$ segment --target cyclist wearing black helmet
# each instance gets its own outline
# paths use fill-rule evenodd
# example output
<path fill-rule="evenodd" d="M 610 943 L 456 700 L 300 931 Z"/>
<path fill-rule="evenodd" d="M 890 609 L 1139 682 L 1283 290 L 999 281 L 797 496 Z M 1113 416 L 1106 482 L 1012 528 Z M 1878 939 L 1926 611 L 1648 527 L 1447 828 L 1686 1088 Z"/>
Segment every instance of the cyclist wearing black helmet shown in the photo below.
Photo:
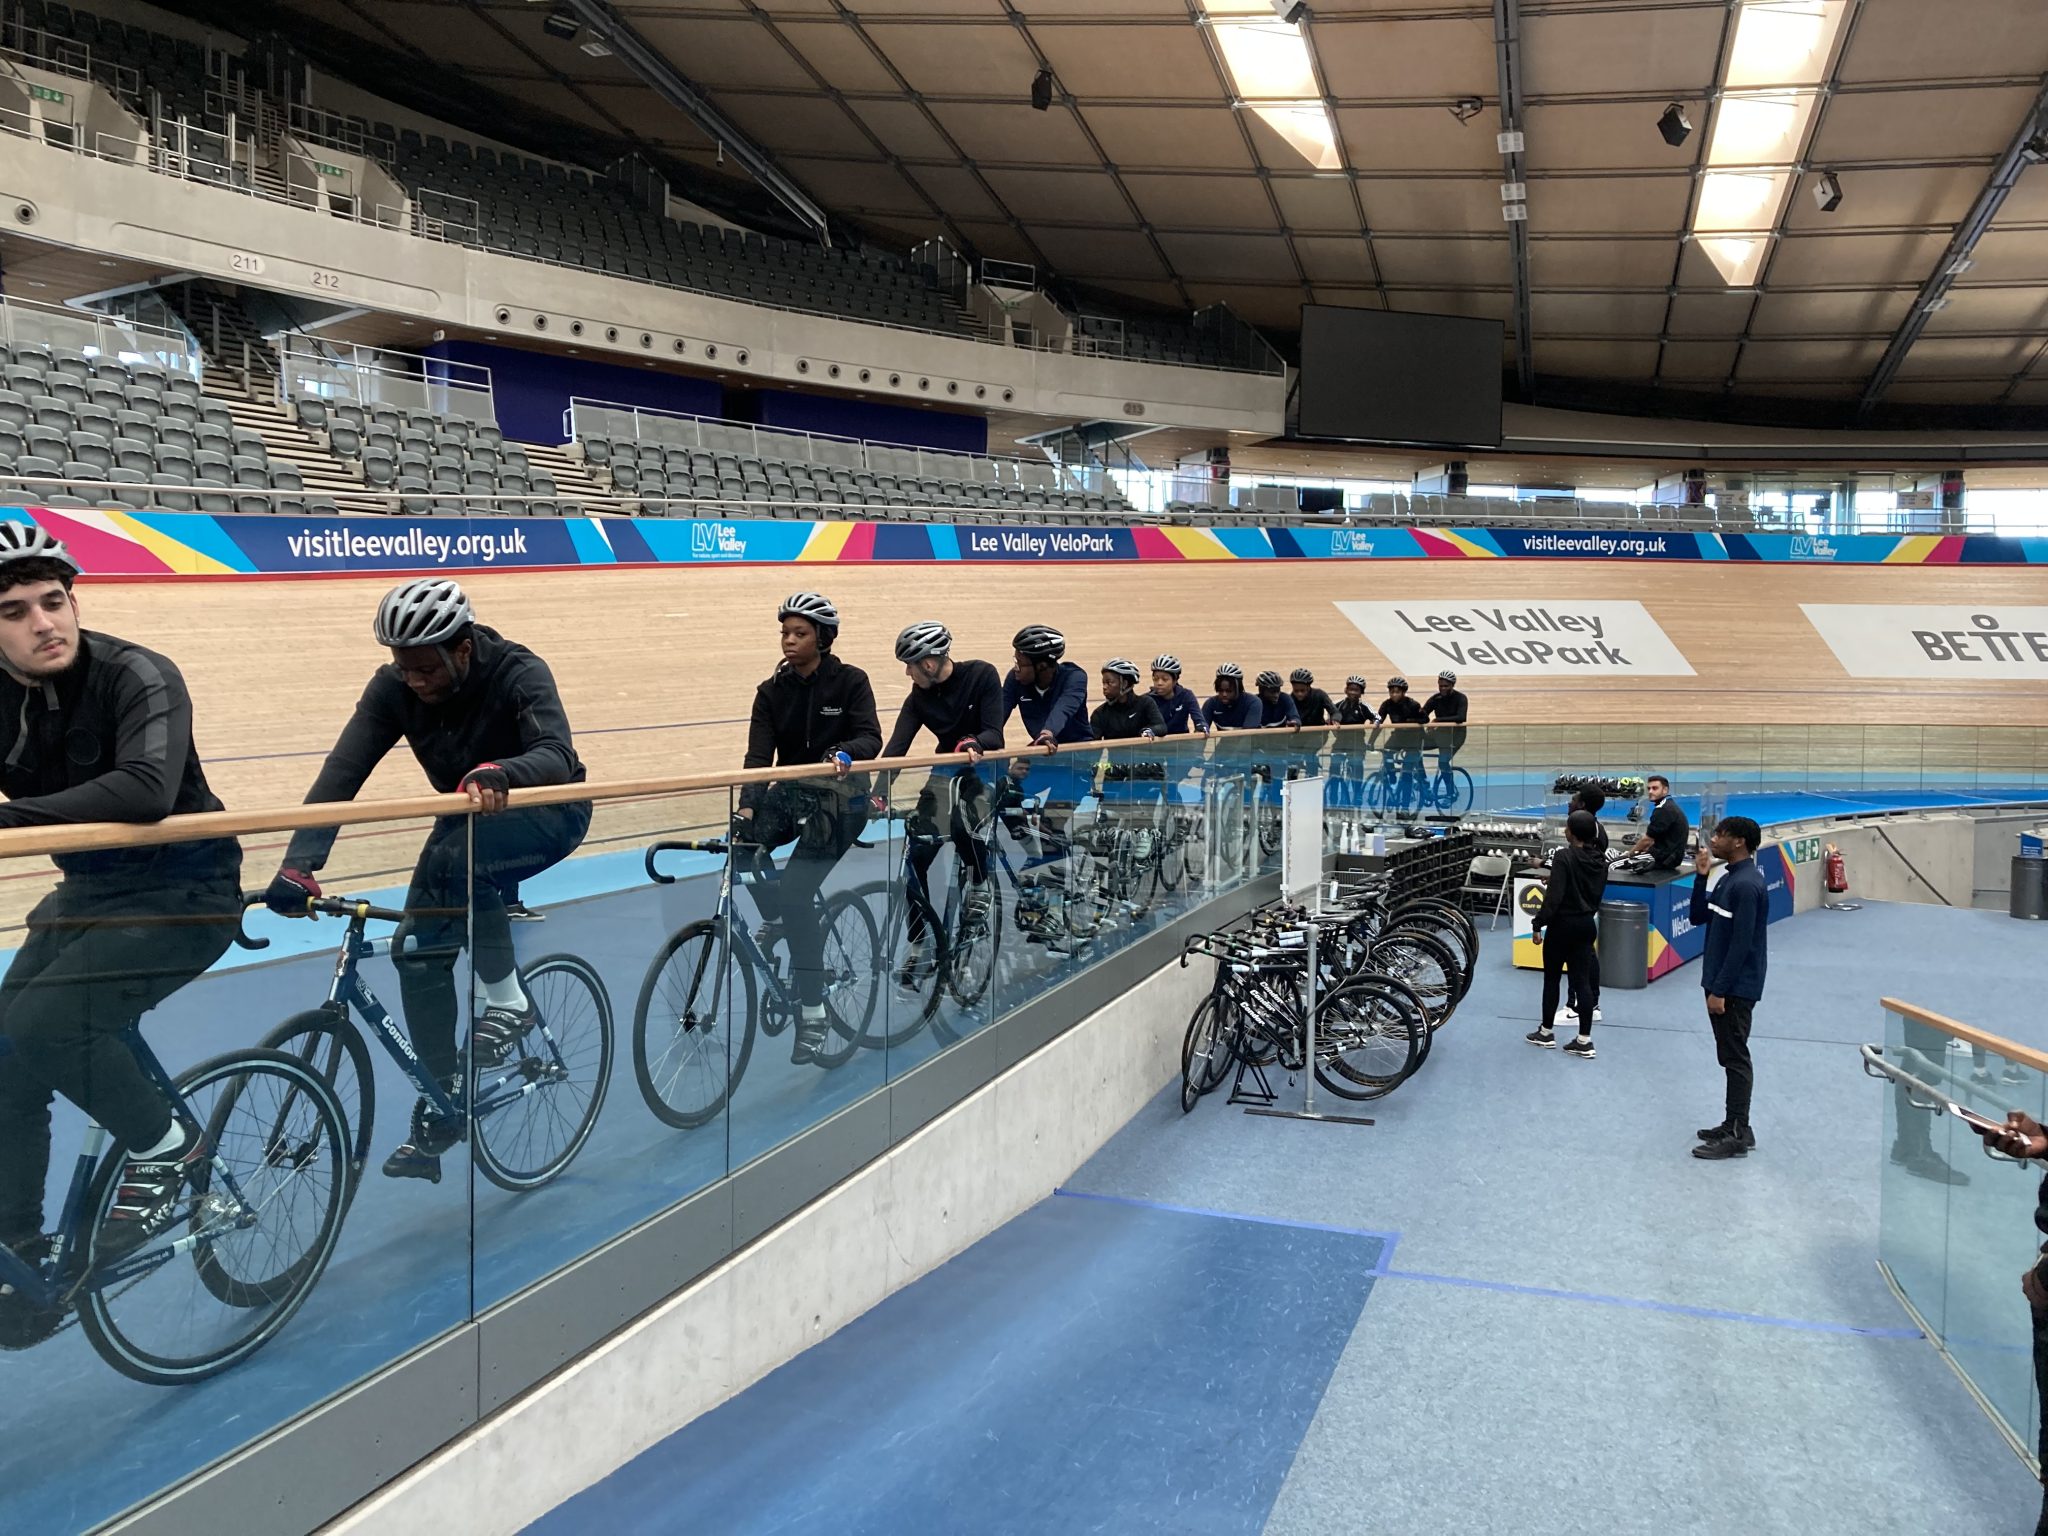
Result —
<path fill-rule="evenodd" d="M 1378 710 L 1381 724 L 1389 727 L 1382 750 L 1389 755 L 1399 754 L 1406 760 L 1405 765 L 1419 772 L 1422 732 L 1415 728 L 1423 719 L 1421 704 L 1410 696 L 1407 678 L 1397 675 L 1388 680 L 1387 688 L 1388 696 Z"/>
<path fill-rule="evenodd" d="M 969 921 L 985 921 L 991 909 L 987 828 L 992 816 L 987 787 L 976 770 L 984 753 L 1003 750 L 1004 692 L 996 667 L 983 660 L 954 661 L 950 631 L 937 621 L 919 621 L 899 632 L 894 651 L 913 685 L 881 754 L 888 759 L 906 755 L 921 730 L 930 730 L 940 752 L 967 753 L 970 763 L 959 767 L 934 769 L 920 793 L 915 808 L 905 819 L 910 861 L 926 883 L 943 841 L 938 828 L 945 824 L 966 875 L 966 914 Z M 934 950 L 925 933 L 922 912 L 913 904 L 906 919 L 910 948 L 898 973 L 898 982 L 913 989 L 926 981 Z"/>
<path fill-rule="evenodd" d="M 469 1034 L 472 1066 L 497 1065 L 519 1049 L 535 1015 L 518 977 L 504 891 L 558 863 L 580 846 L 592 817 L 588 801 L 506 810 L 510 789 L 579 783 L 586 777 L 552 673 L 540 657 L 480 623 L 457 582 L 427 576 L 394 587 L 379 603 L 373 631 L 393 659 L 376 670 L 306 796 L 307 805 L 352 800 L 388 752 L 403 738 L 438 793 L 466 793 L 476 815 L 438 817 L 417 861 L 404 904 L 409 914 L 392 943 L 407 1027 L 420 1061 L 459 1103 L 464 1097 L 456 1024 L 455 962 L 467 937 L 481 1010 Z M 327 826 L 296 832 L 264 899 L 281 916 L 306 916 L 337 831 Z M 386 1176 L 440 1180 L 440 1155 L 459 1140 L 463 1127 L 434 1115 L 428 1099 L 417 1100 L 410 1135 L 384 1162 Z"/>
<path fill-rule="evenodd" d="M 1257 724 L 1267 727 L 1289 726 L 1300 727 L 1302 720 L 1294 698 L 1283 690 L 1283 680 L 1277 671 L 1267 670 L 1259 673 L 1256 682 L 1260 717 Z"/>
<path fill-rule="evenodd" d="M 1033 744 L 1050 747 L 1091 740 L 1087 711 L 1088 683 L 1085 671 L 1074 663 L 1062 661 L 1066 644 L 1061 633 L 1047 626 L 1031 624 L 1018 632 L 1013 640 L 1015 666 L 1003 688 L 1005 715 L 1016 714 Z"/>
<path fill-rule="evenodd" d="M 1206 734 L 1208 727 L 1199 698 L 1181 682 L 1182 664 L 1174 654 L 1164 653 L 1152 660 L 1151 694 L 1161 712 L 1163 723 L 1162 734 Z"/>
<path fill-rule="evenodd" d="M 1456 673 L 1446 670 L 1438 674 L 1438 690 L 1422 703 L 1422 718 L 1433 726 L 1427 735 L 1437 751 L 1439 776 L 1447 774 L 1455 754 L 1466 743 L 1469 701 L 1466 695 L 1458 690 Z"/>
<path fill-rule="evenodd" d="M 101 1260 L 133 1252 L 165 1230 L 175 1218 L 199 1140 L 137 1063 L 123 1036 L 142 1015 L 203 972 L 226 951 L 239 924 L 239 845 L 224 838 L 54 856 L 63 878 L 27 915 L 26 932 L 0 984 L 0 1030 L 10 1049 L 0 1056 L 0 1239 L 30 1263 L 49 1254 L 42 1227 L 53 1095 L 61 1094 L 109 1131 L 128 1155 L 114 1202 L 95 1240 Z M 170 814 L 219 810 L 194 745 L 191 700 L 176 665 L 156 652 L 81 626 L 72 584 L 79 568 L 61 542 L 34 523 L 0 522 L 0 794 L 0 828 L 87 822 L 153 823 Z M 27 1319 L 7 1317 L 8 1332 Z"/>
<path fill-rule="evenodd" d="M 1300 724 L 1305 727 L 1323 727 L 1332 723 L 1333 702 L 1325 691 L 1314 686 L 1314 674 L 1306 667 L 1294 669 L 1289 678 L 1291 695 L 1298 712 Z"/>
<path fill-rule="evenodd" d="M 823 960 L 825 937 L 813 899 L 867 824 L 867 776 L 850 776 L 851 765 L 880 755 L 881 735 L 874 697 L 867 675 L 831 653 L 841 622 L 835 606 L 821 594 L 801 591 L 785 599 L 778 609 L 782 661 L 772 676 L 759 685 L 752 708 L 745 768 L 832 763 L 834 778 L 810 777 L 743 787 L 734 830 L 740 855 L 757 866 L 768 862 L 767 850 L 792 841 L 796 844 L 779 879 L 753 881 L 750 888 L 764 920 L 758 939 L 765 954 L 780 937 L 787 940 L 800 1005 L 791 1063 L 808 1064 L 828 1036 Z"/>
<path fill-rule="evenodd" d="M 1203 717 L 1210 729 L 1219 731 L 1255 728 L 1261 723 L 1262 709 L 1256 696 L 1245 694 L 1243 671 L 1234 663 L 1226 662 L 1218 665 L 1214 678 L 1215 694 L 1203 704 Z"/>
<path fill-rule="evenodd" d="M 1137 692 L 1140 673 L 1136 663 L 1120 658 L 1114 658 L 1104 663 L 1101 675 L 1105 702 L 1092 713 L 1090 724 L 1094 737 L 1101 740 L 1153 739 L 1164 733 L 1164 722 L 1156 700 L 1150 694 Z"/>
<path fill-rule="evenodd" d="M 1342 726 L 1373 724 L 1378 718 L 1364 699 L 1367 684 L 1364 676 L 1353 674 L 1346 679 L 1343 697 L 1334 703 L 1332 710 L 1335 723 Z"/>

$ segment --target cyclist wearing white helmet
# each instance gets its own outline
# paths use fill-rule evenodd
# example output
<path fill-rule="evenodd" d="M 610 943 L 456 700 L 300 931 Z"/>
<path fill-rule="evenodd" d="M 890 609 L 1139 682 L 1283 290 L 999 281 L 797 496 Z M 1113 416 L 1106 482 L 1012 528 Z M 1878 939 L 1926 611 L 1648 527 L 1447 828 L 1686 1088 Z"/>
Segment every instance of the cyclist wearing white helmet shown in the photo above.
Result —
<path fill-rule="evenodd" d="M 63 879 L 32 909 L 0 990 L 0 1032 L 10 1048 L 0 1056 L 0 1239 L 30 1263 L 48 1256 L 43 1221 L 52 1096 L 61 1094 L 106 1129 L 129 1155 L 112 1206 L 94 1241 L 101 1260 L 133 1252 L 173 1223 L 199 1141 L 138 1064 L 123 1035 L 149 1010 L 207 969 L 227 948 L 239 924 L 240 846 L 229 838 L 193 842 L 55 855 Z M 0 794 L 0 827 L 158 821 L 167 815 L 220 810 L 194 746 L 191 698 L 176 665 L 159 653 L 81 626 L 72 586 L 79 568 L 62 543 L 35 523 L 0 521 Z M 48 1314 L 16 1315 L 22 1297 L 0 1296 L 0 1345 L 22 1330 L 46 1337 Z"/>
<path fill-rule="evenodd" d="M 1162 735 L 1207 734 L 1208 727 L 1198 696 L 1181 682 L 1183 666 L 1177 656 L 1167 652 L 1152 660 L 1151 693 L 1161 712 L 1163 723 Z"/>
<path fill-rule="evenodd" d="M 800 1006 L 791 1059 L 798 1065 L 810 1063 L 828 1036 L 823 960 L 825 937 L 813 898 L 867 824 L 867 776 L 850 777 L 851 764 L 880 756 L 881 734 L 873 691 L 866 673 L 832 654 L 841 621 L 836 607 L 820 593 L 799 591 L 778 606 L 782 660 L 772 676 L 759 685 L 753 702 L 744 768 L 832 763 L 834 778 L 810 777 L 742 787 L 734 830 L 737 858 L 756 865 L 769 861 L 765 850 L 796 843 L 779 879 L 762 879 L 748 885 L 764 920 L 758 941 L 764 954 L 786 937 Z"/>
<path fill-rule="evenodd" d="M 1299 723 L 1305 727 L 1325 727 L 1331 723 L 1333 706 L 1329 695 L 1323 690 L 1314 686 L 1314 674 L 1309 668 L 1295 668 L 1290 675 L 1290 691 L 1299 716 Z"/>
<path fill-rule="evenodd" d="M 1278 671 L 1266 670 L 1258 674 L 1256 681 L 1259 718 L 1256 723 L 1265 727 L 1292 726 L 1298 728 L 1302 723 L 1300 714 L 1293 698 L 1283 690 L 1283 681 Z"/>
<path fill-rule="evenodd" d="M 1336 724 L 1348 726 L 1375 723 L 1378 717 L 1364 699 L 1367 683 L 1363 676 L 1354 674 L 1347 677 L 1342 698 L 1333 704 L 1333 716 Z"/>
<path fill-rule="evenodd" d="M 453 968 L 467 936 L 481 1009 L 469 1036 L 473 1066 L 497 1065 L 520 1048 L 535 1017 L 517 973 L 504 892 L 564 859 L 582 842 L 592 815 L 588 802 L 521 808 L 504 815 L 510 789 L 580 782 L 586 777 L 553 676 L 542 658 L 479 623 L 460 585 L 442 576 L 408 580 L 385 595 L 378 607 L 373 632 L 392 660 L 376 670 L 306 796 L 308 805 L 352 800 L 394 745 L 404 738 L 436 792 L 466 794 L 476 815 L 438 818 L 422 848 L 404 904 L 407 912 L 469 911 L 470 920 L 423 915 L 403 923 L 392 945 L 408 1029 L 422 1065 L 459 1101 L 465 1097 L 456 1034 L 458 1008 Z M 305 916 L 336 834 L 332 828 L 304 828 L 294 835 L 264 900 L 280 915 Z M 383 1165 L 386 1176 L 440 1179 L 440 1155 L 460 1138 L 462 1126 L 445 1122 L 422 1097 L 415 1106 L 411 1135 Z"/>
<path fill-rule="evenodd" d="M 1457 675 L 1446 669 L 1438 674 L 1438 689 L 1422 705 L 1422 719 L 1432 724 L 1428 736 L 1438 755 L 1438 772 L 1440 776 L 1448 773 L 1456 752 L 1465 744 L 1468 734 L 1469 699 L 1457 687 Z"/>
<path fill-rule="evenodd" d="M 1245 693 L 1243 671 L 1234 663 L 1220 663 L 1214 677 L 1215 694 L 1203 704 L 1203 718 L 1211 730 L 1229 730 L 1253 728 L 1261 723 L 1262 711 L 1257 697 Z"/>
<path fill-rule="evenodd" d="M 1091 716 L 1090 723 L 1094 737 L 1103 740 L 1153 739 L 1164 733 L 1164 722 L 1156 700 L 1148 693 L 1139 693 L 1136 688 L 1141 675 L 1136 663 L 1120 658 L 1114 658 L 1104 663 L 1101 674 L 1104 702 Z"/>
<path fill-rule="evenodd" d="M 950 631 L 937 621 L 919 621 L 899 632 L 894 651 L 913 685 L 882 753 L 884 759 L 905 756 L 921 730 L 930 730 L 940 751 L 968 754 L 968 765 L 933 770 L 905 823 L 910 842 L 908 857 L 925 880 L 942 844 L 939 828 L 945 825 L 967 876 L 966 922 L 985 921 L 992 910 L 986 828 L 992 816 L 986 785 L 976 770 L 984 753 L 1003 750 L 1003 682 L 994 665 L 982 660 L 954 661 Z M 897 973 L 897 983 L 913 990 L 927 983 L 935 949 L 925 934 L 921 910 L 911 903 L 907 921 L 909 949 Z"/>
<path fill-rule="evenodd" d="M 1087 714 L 1088 683 L 1085 671 L 1074 663 L 1063 661 L 1065 646 L 1063 634 L 1047 626 L 1030 624 L 1013 637 L 1014 667 L 1004 684 L 1003 699 L 1006 715 L 1015 712 L 1033 744 L 1050 747 L 1092 739 Z"/>

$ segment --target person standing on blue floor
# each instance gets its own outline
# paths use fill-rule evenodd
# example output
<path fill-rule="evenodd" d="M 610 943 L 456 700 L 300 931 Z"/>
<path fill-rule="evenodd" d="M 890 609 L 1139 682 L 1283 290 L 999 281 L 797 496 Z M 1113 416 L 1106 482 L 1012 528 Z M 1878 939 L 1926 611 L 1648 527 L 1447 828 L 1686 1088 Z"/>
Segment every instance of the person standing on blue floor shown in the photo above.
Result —
<path fill-rule="evenodd" d="M 1211 731 L 1225 731 L 1255 728 L 1261 723 L 1262 709 L 1256 697 L 1245 694 L 1243 672 L 1237 664 L 1226 661 L 1217 667 L 1214 677 L 1215 692 L 1203 705 L 1202 716 Z"/>
<path fill-rule="evenodd" d="M 1701 980 L 1719 1062 L 1726 1076 L 1726 1112 L 1721 1124 L 1702 1129 L 1692 1155 L 1707 1161 L 1743 1157 L 1756 1146 L 1750 1118 L 1753 1078 L 1749 1041 L 1755 1004 L 1762 998 L 1767 967 L 1768 891 L 1755 859 L 1762 831 L 1751 817 L 1724 817 L 1714 827 L 1709 845 L 1699 848 L 1689 917 L 1694 926 L 1705 930 Z M 1716 856 L 1725 864 L 1720 877 L 1709 890 L 1708 877 Z"/>
<path fill-rule="evenodd" d="M 407 1027 L 420 1060 L 459 1104 L 465 1097 L 457 1042 L 456 960 L 467 939 L 483 1011 L 469 1031 L 472 1065 L 497 1065 L 517 1050 L 536 1017 L 518 977 L 503 891 L 563 860 L 581 844 L 592 818 L 589 801 L 506 810 L 510 789 L 579 783 L 586 777 L 553 676 L 543 659 L 480 623 L 457 582 L 429 576 L 394 587 L 378 604 L 373 633 L 392 658 L 375 672 L 305 798 L 308 805 L 351 800 L 401 738 L 407 742 L 436 792 L 467 794 L 476 815 L 438 817 L 419 856 L 404 904 L 409 914 L 392 943 Z M 305 917 L 338 829 L 324 826 L 295 832 L 264 900 L 279 915 Z M 463 1126 L 442 1120 L 424 1096 L 416 1101 L 410 1136 L 383 1165 L 385 1176 L 440 1180 L 440 1156 L 460 1139 Z"/>
<path fill-rule="evenodd" d="M 1301 726 L 1302 720 L 1294 698 L 1283 690 L 1283 680 L 1277 671 L 1267 670 L 1259 673 L 1256 682 L 1260 715 L 1258 722 L 1261 727 Z"/>
<path fill-rule="evenodd" d="M 912 685 L 881 755 L 888 760 L 905 756 L 921 729 L 931 731 L 940 752 L 967 754 L 967 765 L 933 770 L 905 822 L 909 861 L 925 882 L 944 841 L 940 829 L 945 827 L 958 854 L 965 883 L 964 921 L 985 921 L 992 909 L 987 828 L 992 816 L 987 788 L 976 770 L 984 753 L 1003 750 L 1003 685 L 995 666 L 983 660 L 955 661 L 951 656 L 951 631 L 937 621 L 919 621 L 901 630 L 893 648 Z M 913 990 L 922 985 L 936 949 L 925 932 L 921 909 L 912 903 L 906 920 L 909 950 L 896 978 L 900 985 Z"/>
<path fill-rule="evenodd" d="M 1599 993 L 1599 970 L 1595 951 L 1597 916 L 1607 880 L 1607 862 L 1593 842 L 1597 827 L 1591 812 L 1576 809 L 1566 821 L 1567 846 L 1555 853 L 1545 885 L 1542 905 L 1532 919 L 1533 941 L 1544 950 L 1540 1024 L 1524 1038 L 1543 1049 L 1557 1046 L 1552 1022 L 1558 1015 L 1561 973 L 1569 971 L 1578 1027 L 1577 1036 L 1562 1047 L 1566 1055 L 1588 1060 L 1595 1058 L 1592 1030 Z"/>
<path fill-rule="evenodd" d="M 1201 702 L 1195 694 L 1181 683 L 1183 667 L 1176 655 L 1163 653 L 1152 661 L 1152 696 L 1162 715 L 1162 735 L 1206 734 L 1209 726 L 1203 715 Z"/>
<path fill-rule="evenodd" d="M 831 653 L 841 625 L 836 607 L 820 593 L 799 591 L 778 607 L 782 660 L 770 678 L 759 684 L 752 708 L 744 768 L 832 763 L 835 779 L 807 778 L 743 786 L 734 819 L 735 863 L 749 862 L 765 877 L 750 886 L 763 920 L 757 941 L 765 955 L 779 939 L 786 940 L 799 1006 L 791 1063 L 809 1064 L 828 1036 L 824 962 L 825 934 L 815 899 L 834 867 L 853 846 L 867 822 L 867 775 L 851 776 L 851 764 L 880 756 L 881 736 L 873 690 L 866 674 Z M 778 878 L 766 851 L 793 840 L 796 845 Z"/>
<path fill-rule="evenodd" d="M 1314 674 L 1309 668 L 1295 668 L 1290 675 L 1290 692 L 1298 714 L 1299 725 L 1310 728 L 1324 727 L 1332 723 L 1334 705 L 1328 694 L 1323 690 L 1314 686 Z"/>
<path fill-rule="evenodd" d="M 2044 1241 L 2042 1255 L 2020 1275 L 2020 1289 L 2030 1309 L 2033 1365 L 2039 1403 L 2037 1451 L 2042 1468 L 2048 1469 L 2048 1241 Z M 1974 1125 L 1970 1127 L 2008 1157 L 2048 1162 L 2048 1130 L 2024 1111 L 2011 1110 L 2001 1131 L 1989 1131 Z M 2048 1235 L 2048 1174 L 2044 1176 L 2038 1192 L 2034 1221 L 2038 1234 Z M 2044 1487 L 2044 1500 L 2034 1536 L 2048 1536 L 2048 1487 Z"/>

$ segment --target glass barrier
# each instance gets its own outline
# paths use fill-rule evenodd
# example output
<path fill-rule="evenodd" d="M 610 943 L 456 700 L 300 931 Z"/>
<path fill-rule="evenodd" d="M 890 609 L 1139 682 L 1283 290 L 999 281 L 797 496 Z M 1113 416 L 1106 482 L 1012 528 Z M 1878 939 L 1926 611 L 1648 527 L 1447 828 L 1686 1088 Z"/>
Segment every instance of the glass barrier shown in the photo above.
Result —
<path fill-rule="evenodd" d="M 1964 1041 L 1919 1015 L 1886 1007 L 1883 1058 L 1932 1091 L 1925 1096 L 1895 1081 L 1885 1095 L 1879 1246 L 1881 1263 L 1929 1332 L 2031 1460 L 2038 1440 L 2040 1410 L 2034 1382 L 2031 1317 L 2019 1284 L 2022 1273 L 2039 1261 L 2042 1236 L 2034 1223 L 2042 1166 L 1986 1157 L 1978 1134 L 1945 1109 L 1944 1098 L 1996 1121 L 2019 1109 L 2039 1122 L 2048 1118 L 2048 1076 L 2026 1061 Z"/>

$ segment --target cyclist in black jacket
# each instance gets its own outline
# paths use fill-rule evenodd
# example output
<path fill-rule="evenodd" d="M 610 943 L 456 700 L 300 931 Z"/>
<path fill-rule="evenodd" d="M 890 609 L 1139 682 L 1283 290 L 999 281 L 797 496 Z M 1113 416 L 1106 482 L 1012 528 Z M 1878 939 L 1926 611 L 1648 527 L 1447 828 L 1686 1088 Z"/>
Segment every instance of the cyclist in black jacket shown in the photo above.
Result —
<path fill-rule="evenodd" d="M 1157 700 L 1151 694 L 1137 692 L 1136 687 L 1141 675 L 1135 663 L 1121 658 L 1114 658 L 1104 664 L 1101 675 L 1105 702 L 1090 715 L 1090 726 L 1095 738 L 1102 740 L 1152 739 L 1164 734 L 1164 721 Z"/>
<path fill-rule="evenodd" d="M 239 924 L 239 845 L 230 838 L 54 856 L 63 878 L 27 915 L 27 934 L 0 984 L 0 1030 L 10 1049 L 0 1056 L 0 1239 L 31 1263 L 48 1255 L 42 1228 L 52 1097 L 60 1093 L 105 1127 L 129 1156 L 95 1249 L 103 1261 L 137 1250 L 171 1223 L 199 1146 L 195 1128 L 177 1122 L 168 1100 L 144 1074 L 122 1035 L 147 1011 L 204 971 L 225 952 Z M 155 822 L 170 814 L 219 810 L 193 743 L 192 704 L 176 665 L 156 652 L 80 626 L 72 584 L 78 568 L 62 543 L 33 523 L 0 523 L 0 793 L 0 828 L 88 822 Z"/>
<path fill-rule="evenodd" d="M 779 878 L 760 879 L 750 886 L 764 921 L 757 937 L 764 955 L 779 938 L 787 939 L 800 1007 L 791 1063 L 808 1064 L 828 1036 L 823 964 L 825 936 L 814 899 L 837 863 L 854 844 L 867 823 L 867 778 L 850 774 L 852 763 L 879 757 L 882 737 L 868 675 L 831 654 L 841 624 L 835 605 L 817 592 L 799 592 L 786 599 L 777 610 L 783 662 L 756 690 L 744 763 L 745 768 L 833 763 L 834 781 L 815 777 L 743 787 L 735 824 L 736 857 L 770 865 L 767 850 L 795 840 L 796 846 Z"/>
<path fill-rule="evenodd" d="M 1333 702 L 1325 691 L 1314 686 L 1314 674 L 1309 668 L 1295 668 L 1290 675 L 1290 690 L 1297 709 L 1300 724 L 1305 727 L 1324 727 L 1332 722 Z"/>
<path fill-rule="evenodd" d="M 1363 699 L 1367 684 L 1364 677 L 1355 674 L 1347 677 L 1343 697 L 1333 704 L 1333 717 L 1336 724 L 1346 726 L 1376 723 L 1378 717 Z"/>
<path fill-rule="evenodd" d="M 393 589 L 380 602 L 374 626 L 377 642 L 391 649 L 392 661 L 375 672 L 306 797 L 307 804 L 352 800 L 396 742 L 405 739 L 436 792 L 467 794 L 477 816 L 438 817 L 416 863 L 393 951 L 409 1034 L 422 1062 L 459 1102 L 463 1096 L 456 1032 L 457 1000 L 452 973 L 467 931 L 482 1010 L 470 1033 L 473 1064 L 493 1066 L 509 1058 L 535 1019 L 518 977 L 503 890 L 560 862 L 580 845 L 592 816 L 588 801 L 505 810 L 509 789 L 583 782 L 585 775 L 553 677 L 541 658 L 478 623 L 462 589 L 448 578 L 420 578 Z M 297 831 L 264 899 L 280 915 L 304 916 L 336 834 L 332 827 Z M 386 1176 L 439 1180 L 439 1156 L 461 1136 L 462 1125 L 440 1120 L 423 1097 L 416 1102 L 411 1136 L 383 1164 Z"/>
<path fill-rule="evenodd" d="M 883 751 L 884 759 L 905 756 L 921 728 L 931 731 L 941 752 L 964 753 L 971 759 L 965 766 L 933 769 L 906 823 L 910 859 L 918 875 L 929 884 L 929 872 L 941 845 L 941 797 L 951 800 L 944 820 L 967 877 L 965 920 L 985 922 L 992 909 L 987 831 L 992 815 L 987 788 L 976 770 L 984 753 L 1003 751 L 1004 685 L 995 667 L 983 660 L 953 661 L 951 631 L 933 620 L 907 626 L 896 639 L 895 651 L 913 685 Z M 897 974 L 899 984 L 916 989 L 931 965 L 933 949 L 925 937 L 923 915 L 913 903 L 906 921 L 911 948 Z"/>
<path fill-rule="evenodd" d="M 1456 753 L 1466 743 L 1470 700 L 1456 687 L 1457 675 L 1446 669 L 1438 674 L 1438 690 L 1421 704 L 1421 713 L 1424 720 L 1433 724 L 1428 736 L 1438 752 L 1438 778 L 1448 774 Z"/>

